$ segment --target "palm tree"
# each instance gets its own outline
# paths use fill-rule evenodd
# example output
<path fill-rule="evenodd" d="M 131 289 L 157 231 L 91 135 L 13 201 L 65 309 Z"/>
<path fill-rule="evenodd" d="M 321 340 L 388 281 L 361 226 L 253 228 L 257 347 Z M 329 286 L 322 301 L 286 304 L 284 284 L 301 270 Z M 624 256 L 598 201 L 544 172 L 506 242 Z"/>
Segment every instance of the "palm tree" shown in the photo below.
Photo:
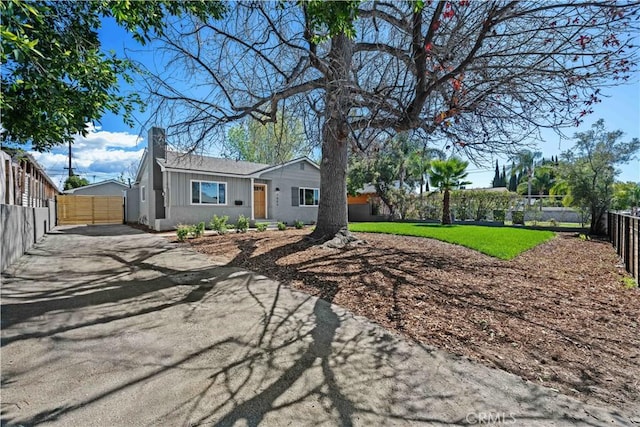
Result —
<path fill-rule="evenodd" d="M 516 154 L 516 156 L 511 160 L 515 160 L 515 167 L 516 171 L 521 175 L 525 175 L 525 173 L 527 177 L 528 189 L 528 203 L 530 206 L 531 200 L 531 182 L 533 177 L 534 169 L 537 160 L 542 157 L 542 152 L 533 152 L 529 150 L 522 150 Z"/>
<path fill-rule="evenodd" d="M 537 191 L 540 196 L 540 209 L 542 209 L 543 204 L 543 200 L 542 196 L 550 191 L 551 187 L 554 185 L 555 179 L 554 179 L 552 166 L 548 165 L 543 165 L 538 168 L 534 171 L 532 183 L 532 187 Z"/>
<path fill-rule="evenodd" d="M 460 159 L 453 157 L 447 160 L 431 160 L 431 166 L 430 177 L 431 185 L 438 188 L 444 192 L 443 199 L 443 205 L 442 224 L 451 224 L 450 203 L 450 191 L 464 185 L 470 184 L 470 182 L 461 180 L 466 178 L 468 174 L 465 170 L 468 166 L 469 162 L 463 161 Z"/>
<path fill-rule="evenodd" d="M 433 148 L 425 148 L 421 150 L 417 150 L 410 154 L 409 158 L 408 171 L 409 175 L 418 181 L 420 185 L 420 199 L 422 200 L 424 192 L 429 192 L 429 181 L 428 183 L 429 172 L 431 168 L 431 161 L 436 158 L 439 159 L 444 159 L 444 154 L 441 150 Z"/>
<path fill-rule="evenodd" d="M 550 189 L 549 194 L 554 197 L 555 201 L 555 196 L 562 197 L 561 202 L 563 206 L 567 207 L 571 206 L 573 202 L 573 198 L 571 194 L 571 190 L 569 185 L 567 181 L 561 178 L 557 178 Z"/>

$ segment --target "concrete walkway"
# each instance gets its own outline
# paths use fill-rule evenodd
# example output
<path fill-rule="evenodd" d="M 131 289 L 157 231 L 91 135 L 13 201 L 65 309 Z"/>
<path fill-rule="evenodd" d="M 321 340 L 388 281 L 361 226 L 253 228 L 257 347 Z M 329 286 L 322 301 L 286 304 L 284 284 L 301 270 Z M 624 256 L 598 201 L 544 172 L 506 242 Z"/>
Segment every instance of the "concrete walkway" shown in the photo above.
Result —
<path fill-rule="evenodd" d="M 258 426 L 312 426 L 477 425 L 559 426 L 580 425 L 598 426 L 631 425 L 633 421 L 611 409 L 594 408 L 526 382 L 512 375 L 410 343 L 351 313 L 252 273 L 216 265 L 206 257 L 152 235 L 123 226 L 60 227 L 5 272 L 2 279 L 2 425 L 117 426 Z"/>

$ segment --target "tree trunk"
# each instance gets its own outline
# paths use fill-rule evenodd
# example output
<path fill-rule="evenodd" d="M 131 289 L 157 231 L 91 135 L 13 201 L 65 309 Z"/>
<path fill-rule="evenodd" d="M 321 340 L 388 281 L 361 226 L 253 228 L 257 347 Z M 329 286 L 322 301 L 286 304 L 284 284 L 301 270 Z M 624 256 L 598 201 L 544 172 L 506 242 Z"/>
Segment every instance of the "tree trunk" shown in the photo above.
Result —
<path fill-rule="evenodd" d="M 350 107 L 349 93 L 350 89 L 349 79 L 353 50 L 353 42 L 343 34 L 332 37 L 330 54 L 329 71 L 326 77 L 325 110 L 325 118 L 322 135 L 322 158 L 320 174 L 320 198 L 316 228 L 310 238 L 320 241 L 325 241 L 337 239 L 335 246 L 343 246 L 350 241 L 347 229 L 348 222 L 347 211 L 347 190 L 346 184 L 348 161 L 348 144 L 349 130 L 347 120 Z"/>
<path fill-rule="evenodd" d="M 527 209 L 530 209 L 531 205 L 532 184 L 531 179 L 532 181 L 532 173 L 530 168 L 527 173 L 528 177 L 528 192 Z"/>
<path fill-rule="evenodd" d="M 451 224 L 450 203 L 450 193 L 448 189 L 444 189 L 443 203 L 442 224 L 446 224 L 447 225 Z"/>
<path fill-rule="evenodd" d="M 606 235 L 606 231 L 604 230 L 604 226 L 602 222 L 602 218 L 607 210 L 599 208 L 593 208 L 591 211 L 591 218 L 589 234 L 592 235 L 601 236 Z"/>
<path fill-rule="evenodd" d="M 395 216 L 395 206 L 391 202 L 388 196 L 387 196 L 389 189 L 388 185 L 384 184 L 384 189 L 380 183 L 375 183 L 374 187 L 378 196 L 384 204 L 388 209 L 390 213 L 389 215 L 392 220 Z"/>

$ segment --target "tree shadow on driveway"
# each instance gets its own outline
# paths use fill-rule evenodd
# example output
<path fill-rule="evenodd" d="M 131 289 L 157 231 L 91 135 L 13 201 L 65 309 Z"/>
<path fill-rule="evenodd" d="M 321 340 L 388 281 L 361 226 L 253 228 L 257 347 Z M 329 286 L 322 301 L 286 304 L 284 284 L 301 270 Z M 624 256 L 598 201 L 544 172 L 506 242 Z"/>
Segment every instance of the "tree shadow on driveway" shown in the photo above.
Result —
<path fill-rule="evenodd" d="M 239 268 L 212 266 L 204 257 L 155 237 L 97 239 L 85 248 L 76 234 L 54 237 L 37 248 L 19 268 L 13 270 L 2 287 L 3 319 L 7 309 L 7 326 L 2 329 L 2 425 L 34 425 L 47 422 L 53 425 L 311 425 L 473 425 L 479 414 L 512 414 L 523 425 L 575 425 L 567 416 L 582 419 L 582 425 L 610 425 L 611 416 L 592 409 L 588 414 L 601 418 L 588 418 L 583 405 L 528 385 L 507 374 L 478 367 L 436 351 L 412 345 L 377 326 L 323 300 L 296 292 L 271 280 Z M 79 245 L 67 250 L 58 249 L 74 242 Z"/>

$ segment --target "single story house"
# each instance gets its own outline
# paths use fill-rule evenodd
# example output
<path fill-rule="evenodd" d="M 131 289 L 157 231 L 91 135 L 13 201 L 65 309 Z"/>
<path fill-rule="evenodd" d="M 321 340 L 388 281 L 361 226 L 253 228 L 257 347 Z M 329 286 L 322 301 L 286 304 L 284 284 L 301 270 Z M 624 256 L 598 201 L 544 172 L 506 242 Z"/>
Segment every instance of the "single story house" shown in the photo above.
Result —
<path fill-rule="evenodd" d="M 347 199 L 348 205 L 348 220 L 351 222 L 361 222 L 384 221 L 389 219 L 390 212 L 388 208 L 377 193 L 373 184 L 366 184 L 362 189 L 357 192 L 357 195 L 348 195 Z"/>
<path fill-rule="evenodd" d="M 229 217 L 229 222 L 234 223 L 241 214 L 253 222 L 281 221 L 290 224 L 296 221 L 302 221 L 307 224 L 316 222 L 320 195 L 320 167 L 308 158 L 300 158 L 278 165 L 271 165 L 173 152 L 167 149 L 164 129 L 154 127 L 149 131 L 148 146 L 140 164 L 134 185 L 125 193 L 127 222 L 138 222 L 157 230 L 172 230 L 179 224 L 195 224 L 203 221 L 207 224 L 214 215 Z"/>
<path fill-rule="evenodd" d="M 119 181 L 112 179 L 80 187 L 67 190 L 65 190 L 63 194 L 80 195 L 103 196 L 123 196 L 123 192 L 129 188 L 129 186 Z"/>

